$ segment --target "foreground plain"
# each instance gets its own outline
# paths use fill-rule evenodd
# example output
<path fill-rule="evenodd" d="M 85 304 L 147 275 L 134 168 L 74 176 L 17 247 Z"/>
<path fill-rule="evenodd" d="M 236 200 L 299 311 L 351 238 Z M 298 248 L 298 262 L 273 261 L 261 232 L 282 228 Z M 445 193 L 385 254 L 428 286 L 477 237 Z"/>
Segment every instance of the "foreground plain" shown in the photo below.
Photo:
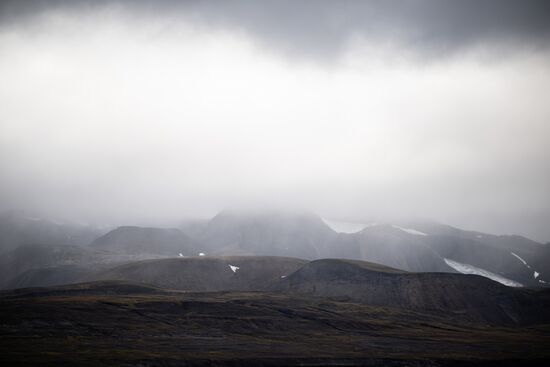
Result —
<path fill-rule="evenodd" d="M 456 365 L 540 365 L 550 358 L 550 325 L 540 325 L 506 327 L 460 321 L 445 316 L 315 297 L 263 292 L 192 292 L 172 291 L 134 283 L 107 281 L 56 287 L 13 290 L 0 293 L 0 354 L 4 365 L 58 366 L 63 365 L 178 366 L 227 365 L 271 366 L 288 365 L 417 365 L 421 366 Z"/>

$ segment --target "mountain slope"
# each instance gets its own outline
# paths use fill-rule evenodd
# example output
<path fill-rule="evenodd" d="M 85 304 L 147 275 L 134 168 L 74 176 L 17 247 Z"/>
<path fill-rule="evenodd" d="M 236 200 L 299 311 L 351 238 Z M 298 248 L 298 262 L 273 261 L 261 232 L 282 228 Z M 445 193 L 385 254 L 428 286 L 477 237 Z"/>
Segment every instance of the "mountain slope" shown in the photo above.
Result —
<path fill-rule="evenodd" d="M 320 217 L 310 213 L 296 213 L 276 211 L 223 211 L 210 221 L 200 240 L 215 255 L 253 255 L 286 256 L 310 259 L 320 258 L 327 255 L 328 248 L 336 237 L 336 233 L 325 224 Z"/>
<path fill-rule="evenodd" d="M 93 263 L 93 259 L 97 254 L 83 247 L 77 246 L 61 245 L 22 245 L 0 256 L 0 288 L 5 288 L 13 278 L 29 270 L 34 269 L 56 266 L 73 266 Z M 18 283 L 20 285 L 25 286 L 29 284 Z"/>
<path fill-rule="evenodd" d="M 513 235 L 495 235 L 474 231 L 468 231 L 435 222 L 425 221 L 410 221 L 403 224 L 403 225 L 428 234 L 421 239 L 442 257 L 479 267 L 528 286 L 540 286 L 550 281 L 550 257 L 545 254 L 550 254 L 550 246 L 536 242 L 521 236 Z"/>
<path fill-rule="evenodd" d="M 87 267 L 75 265 L 60 265 L 58 266 L 49 266 L 29 269 L 19 274 L 12 278 L 6 283 L 5 288 L 10 289 L 33 287 L 41 287 L 63 285 L 80 282 L 84 281 L 86 279 L 97 270 Z"/>
<path fill-rule="evenodd" d="M 179 252 L 185 256 L 189 256 L 197 254 L 197 250 L 196 245 L 191 238 L 178 229 L 151 228 L 145 227 L 127 226 L 119 227 L 100 237 L 90 243 L 89 248 L 125 254 L 153 254 L 173 256 L 178 256 Z"/>
<path fill-rule="evenodd" d="M 231 257 L 198 257 L 151 260 L 130 263 L 97 274 L 93 279 L 110 280 L 112 279 L 145 283 L 165 288 L 193 291 L 222 291 L 251 290 L 258 291 L 268 289 L 283 277 L 290 274 L 304 265 L 307 261 L 295 258 L 260 256 L 247 257 L 239 256 Z"/>
<path fill-rule="evenodd" d="M 312 261 L 282 280 L 275 286 L 276 290 L 288 293 L 326 297 L 387 307 L 393 307 L 442 314 L 451 314 L 456 318 L 479 322 L 485 322 L 497 324 L 516 324 L 550 322 L 550 291 L 544 290 L 537 291 L 507 287 L 480 276 L 442 273 L 409 273 L 366 262 L 345 260 L 325 259 Z"/>
<path fill-rule="evenodd" d="M 22 212 L 10 211 L 0 213 L 0 254 L 10 251 L 21 245 L 34 244 L 69 245 L 77 245 L 81 246 L 86 245 L 105 232 L 102 230 L 91 226 L 72 223 L 64 223 L 28 215 Z"/>
<path fill-rule="evenodd" d="M 27 244 L 0 255 L 0 289 L 5 288 L 54 285 L 73 283 L 81 280 L 84 275 L 89 274 L 121 264 L 140 260 L 163 257 L 159 255 L 142 254 L 134 255 L 113 253 L 108 251 L 94 250 L 89 247 L 64 245 L 49 245 Z"/>
<path fill-rule="evenodd" d="M 330 257 L 339 258 L 359 259 L 400 269 L 410 271 L 430 271 L 455 272 L 445 262 L 443 258 L 425 243 L 423 237 L 412 235 L 390 225 L 377 225 L 368 227 L 357 233 L 349 234 L 340 234 L 338 237 L 338 242 L 333 245 L 330 252 Z"/>
<path fill-rule="evenodd" d="M 497 280 L 501 277 L 526 286 L 536 286 L 545 285 L 547 270 L 550 266 L 543 251 L 544 245 L 531 241 L 520 236 L 497 236 L 462 230 L 434 222 L 424 221 L 399 222 L 398 224 L 365 224 L 363 230 L 353 233 L 337 233 L 325 223 L 332 223 L 310 213 L 294 213 L 279 211 L 224 211 L 216 216 L 199 232 L 197 240 L 206 248 L 209 254 L 226 255 L 258 255 L 291 256 L 308 259 L 333 258 L 358 259 L 378 263 L 408 271 L 425 272 L 458 272 L 445 259 L 481 269 L 480 274 L 495 273 Z M 360 228 L 359 223 L 354 223 Z"/>

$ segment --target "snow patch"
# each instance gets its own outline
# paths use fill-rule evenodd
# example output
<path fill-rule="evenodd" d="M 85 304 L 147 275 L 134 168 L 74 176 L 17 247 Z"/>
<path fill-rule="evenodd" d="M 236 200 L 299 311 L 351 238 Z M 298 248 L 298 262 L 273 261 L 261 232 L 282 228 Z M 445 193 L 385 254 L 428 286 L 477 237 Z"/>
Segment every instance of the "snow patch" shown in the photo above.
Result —
<path fill-rule="evenodd" d="M 445 258 L 444 257 L 444 261 L 451 267 L 457 271 L 463 274 L 473 274 L 483 276 L 490 279 L 510 287 L 522 287 L 523 285 L 517 282 L 501 276 L 484 269 L 480 268 L 467 264 L 465 264 Z"/>
<path fill-rule="evenodd" d="M 183 257 L 185 256 L 181 253 L 177 254 L 180 256 L 178 257 Z"/>
<path fill-rule="evenodd" d="M 205 253 L 201 253 L 203 252 L 199 253 L 199 256 L 205 256 Z"/>
<path fill-rule="evenodd" d="M 521 261 L 524 265 L 528 266 L 527 262 L 522 258 L 518 255 L 513 252 L 511 252 L 511 254 Z"/>
<path fill-rule="evenodd" d="M 396 225 L 392 225 L 392 227 L 400 230 L 410 234 L 423 236 L 427 236 L 427 234 L 414 229 L 406 228 L 401 227 Z"/>
<path fill-rule="evenodd" d="M 286 275 L 282 275 L 281 278 L 286 278 Z"/>
<path fill-rule="evenodd" d="M 534 271 L 533 275 L 536 280 L 540 274 L 541 273 L 539 273 L 536 271 Z"/>
<path fill-rule="evenodd" d="M 348 222 L 328 220 L 329 219 L 322 219 L 333 231 L 340 233 L 356 233 L 372 225 L 372 224 L 361 223 L 357 222 Z"/>
<path fill-rule="evenodd" d="M 230 269 L 235 273 L 241 268 L 233 265 L 229 265 Z"/>
<path fill-rule="evenodd" d="M 518 255 L 513 252 L 511 252 L 511 254 L 520 260 L 527 268 L 531 269 L 531 266 L 522 258 Z"/>
<path fill-rule="evenodd" d="M 539 279 L 539 281 L 538 279 L 539 283 L 542 283 L 547 284 L 547 282 L 543 280 Z"/>

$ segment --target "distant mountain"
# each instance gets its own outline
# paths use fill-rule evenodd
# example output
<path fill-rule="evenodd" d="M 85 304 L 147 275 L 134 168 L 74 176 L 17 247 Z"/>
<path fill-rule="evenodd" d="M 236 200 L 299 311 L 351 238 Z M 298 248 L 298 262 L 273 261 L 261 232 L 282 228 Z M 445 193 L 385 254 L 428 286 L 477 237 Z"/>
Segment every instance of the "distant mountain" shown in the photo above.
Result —
<path fill-rule="evenodd" d="M 65 245 L 28 244 L 20 246 L 10 251 L 0 254 L 0 289 L 21 287 L 59 285 L 81 281 L 83 276 L 124 263 L 160 257 L 159 255 L 142 255 L 120 254 L 99 250 L 95 250 L 88 247 Z"/>
<path fill-rule="evenodd" d="M 180 253 L 185 256 L 198 255 L 196 242 L 179 229 L 136 227 L 138 226 L 124 226 L 119 227 L 96 239 L 88 247 L 92 249 L 103 250 L 123 254 L 152 254 L 172 256 L 178 256 Z"/>
<path fill-rule="evenodd" d="M 104 233 L 104 230 L 89 225 L 57 221 L 43 218 L 16 211 L 7 211 L 0 213 L 0 254 L 14 249 L 20 245 L 31 244 L 74 245 L 86 245 Z"/>
<path fill-rule="evenodd" d="M 179 229 L 186 234 L 195 239 L 200 238 L 206 230 L 211 219 L 188 219 L 183 221 L 178 225 L 178 229 Z"/>
<path fill-rule="evenodd" d="M 471 231 L 467 231 L 434 222 L 424 221 L 399 222 L 395 224 L 357 223 L 342 223 L 323 219 L 312 213 L 295 213 L 280 211 L 233 211 L 228 210 L 220 213 L 207 224 L 202 223 L 188 228 L 194 231 L 197 240 L 211 255 L 265 255 L 298 257 L 312 260 L 329 257 L 363 260 L 382 264 L 403 270 L 421 272 L 463 272 L 484 275 L 508 285 L 545 286 L 550 278 L 547 274 L 550 266 L 550 251 L 545 252 L 546 246 L 520 236 L 498 236 Z"/>
<path fill-rule="evenodd" d="M 330 248 L 330 257 L 364 260 L 404 270 L 422 272 L 428 271 L 455 272 L 452 268 L 447 265 L 442 257 L 427 244 L 422 236 L 413 235 L 391 225 L 375 225 L 367 227 L 360 232 L 349 234 L 340 234 L 337 242 Z"/>
<path fill-rule="evenodd" d="M 411 221 L 402 225 L 422 232 L 427 235 L 420 238 L 442 257 L 484 269 L 527 286 L 537 286 L 546 285 L 550 275 L 550 247 L 521 236 L 513 235 L 495 235 L 474 231 L 468 231 L 435 222 L 419 221 Z"/>
<path fill-rule="evenodd" d="M 352 233 L 338 233 L 340 244 L 331 246 L 330 257 L 339 257 L 351 259 L 359 259 L 379 263 L 404 270 L 430 272 L 437 271 L 470 273 L 486 276 L 508 285 L 541 286 L 548 285 L 550 261 L 550 247 L 520 236 L 499 236 L 473 231 L 467 231 L 434 222 L 424 221 L 409 221 L 396 224 L 364 224 L 363 229 Z"/>
<path fill-rule="evenodd" d="M 325 257 L 328 253 L 329 248 L 338 235 L 326 225 L 319 216 L 309 213 L 294 213 L 278 211 L 231 211 L 227 210 L 220 213 L 212 219 L 199 239 L 212 254 L 221 255 L 255 255 L 286 256 L 310 259 Z"/>
<path fill-rule="evenodd" d="M 141 261 L 119 266 L 98 274 L 91 279 L 96 280 L 120 280 L 145 283 L 164 288 L 192 291 L 257 291 L 269 289 L 283 277 L 287 276 L 308 262 L 300 259 L 283 257 L 257 256 L 248 257 L 240 256 L 232 256 L 230 257 L 199 257 L 181 258 Z"/>
<path fill-rule="evenodd" d="M 525 324 L 550 322 L 550 291 L 546 290 L 537 291 L 519 288 L 507 287 L 480 276 L 472 275 L 437 273 L 410 273 L 367 262 L 352 260 L 323 259 L 310 262 L 279 282 L 275 287 L 279 291 L 287 293 L 333 298 L 341 301 L 360 302 L 378 306 L 399 308 L 450 315 L 458 319 L 495 324 Z"/>
<path fill-rule="evenodd" d="M 64 232 L 66 228 L 45 220 L 25 219 L 20 216 L 0 216 L 1 236 L 10 247 L 23 241 L 35 239 L 40 243 L 47 243 L 51 248 L 46 251 L 44 247 L 29 250 L 22 247 L 15 257 L 8 251 L 0 254 L 0 263 L 11 262 L 5 259 L 10 258 L 17 264 L 33 263 L 27 266 L 8 264 L 0 274 L 7 274 L 0 282 L 0 286 L 6 287 L 14 276 L 30 271 L 16 282 L 18 286 L 40 285 L 41 279 L 69 279 L 70 272 L 62 266 L 71 265 L 85 268 L 92 264 L 105 268 L 118 264 L 145 259 L 186 256 L 277 256 L 307 259 L 336 258 L 368 261 L 407 271 L 420 272 L 441 272 L 478 274 L 511 286 L 550 286 L 550 245 L 544 245 L 520 236 L 499 236 L 473 231 L 467 231 L 430 221 L 405 221 L 393 223 L 341 223 L 324 219 L 312 213 L 268 210 L 262 211 L 247 211 L 225 210 L 210 220 L 191 220 L 183 222 L 179 229 L 126 226 L 117 228 L 103 235 L 99 235 L 83 248 L 91 251 L 80 255 L 79 260 L 73 262 L 55 255 L 59 245 L 70 245 L 72 240 L 80 244 L 92 234 L 81 227 L 72 238 Z M 82 251 L 69 246 L 64 251 L 73 257 Z M 50 260 L 33 259 L 44 250 L 49 254 L 37 256 Z M 36 269 L 46 268 L 43 278 Z M 64 236 L 61 244 L 51 242 Z"/>
<path fill-rule="evenodd" d="M 93 262 L 94 252 L 80 246 L 60 245 L 21 245 L 15 249 L 0 256 L 0 288 L 7 287 L 11 279 L 29 270 L 57 266 L 74 266 Z M 16 286 L 20 285 L 27 286 L 27 283 L 17 283 Z"/>

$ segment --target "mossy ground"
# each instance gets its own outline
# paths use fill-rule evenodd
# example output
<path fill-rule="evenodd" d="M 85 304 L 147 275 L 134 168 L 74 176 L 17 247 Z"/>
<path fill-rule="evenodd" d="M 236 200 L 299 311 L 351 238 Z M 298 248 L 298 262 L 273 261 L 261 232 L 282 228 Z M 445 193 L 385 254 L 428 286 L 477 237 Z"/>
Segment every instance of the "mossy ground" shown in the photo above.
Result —
<path fill-rule="evenodd" d="M 80 288 L 73 292 L 4 293 L 0 298 L 0 353 L 7 365 L 90 365 L 207 365 L 211 364 L 246 365 L 312 365 L 335 364 L 347 365 L 362 364 L 378 365 L 499 364 L 539 364 L 550 357 L 550 325 L 509 328 L 458 322 L 452 318 L 353 303 L 258 292 L 227 292 L 205 293 L 167 292 L 159 290 L 107 292 L 103 287 L 101 293 Z"/>

